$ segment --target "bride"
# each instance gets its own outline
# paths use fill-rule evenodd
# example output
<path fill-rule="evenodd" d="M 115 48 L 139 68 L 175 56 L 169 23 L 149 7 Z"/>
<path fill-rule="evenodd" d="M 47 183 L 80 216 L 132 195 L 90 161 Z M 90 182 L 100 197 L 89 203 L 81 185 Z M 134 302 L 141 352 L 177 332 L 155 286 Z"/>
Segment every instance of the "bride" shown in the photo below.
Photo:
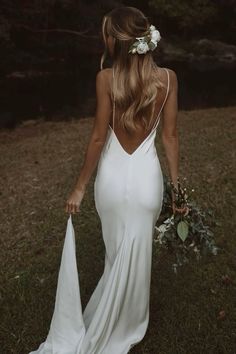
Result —
<path fill-rule="evenodd" d="M 162 117 L 162 128 L 161 135 L 168 163 L 171 181 L 177 188 L 179 150 L 177 128 L 177 77 L 173 70 L 159 67 L 155 64 L 152 54 L 161 38 L 159 31 L 149 23 L 148 19 L 138 8 L 122 6 L 114 9 L 104 16 L 102 23 L 102 31 L 105 48 L 101 61 L 101 70 L 97 73 L 96 80 L 97 107 L 91 135 L 81 171 L 76 184 L 66 202 L 65 211 L 69 214 L 65 240 L 59 274 L 55 306 L 48 336 L 38 349 L 29 354 L 125 354 L 144 337 L 148 326 L 153 234 L 155 225 L 160 215 L 163 201 L 163 175 L 155 143 L 159 123 Z M 79 213 L 86 188 L 96 167 L 97 171 L 94 186 L 95 205 L 101 222 L 103 240 L 105 247 L 104 270 L 83 312 L 80 296 L 80 285 L 77 270 L 74 241 L 74 231 L 72 223 L 72 214 Z M 103 63 L 108 51 L 113 61 L 112 68 L 103 69 Z M 175 199 L 173 194 L 173 211 L 175 212 Z"/>

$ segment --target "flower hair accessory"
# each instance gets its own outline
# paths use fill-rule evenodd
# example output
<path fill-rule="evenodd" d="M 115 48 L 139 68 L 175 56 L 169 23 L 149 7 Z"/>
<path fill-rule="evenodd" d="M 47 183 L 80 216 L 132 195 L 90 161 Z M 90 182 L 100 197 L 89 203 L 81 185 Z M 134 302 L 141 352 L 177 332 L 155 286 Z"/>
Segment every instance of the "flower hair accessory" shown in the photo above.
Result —
<path fill-rule="evenodd" d="M 134 54 L 136 53 L 140 54 L 144 54 L 148 51 L 151 50 L 153 51 L 157 46 L 157 42 L 159 42 L 161 38 L 160 33 L 156 28 L 154 25 L 150 25 L 149 29 L 149 33 L 145 36 L 141 37 L 136 37 L 137 41 L 134 42 L 130 47 L 128 53 Z"/>

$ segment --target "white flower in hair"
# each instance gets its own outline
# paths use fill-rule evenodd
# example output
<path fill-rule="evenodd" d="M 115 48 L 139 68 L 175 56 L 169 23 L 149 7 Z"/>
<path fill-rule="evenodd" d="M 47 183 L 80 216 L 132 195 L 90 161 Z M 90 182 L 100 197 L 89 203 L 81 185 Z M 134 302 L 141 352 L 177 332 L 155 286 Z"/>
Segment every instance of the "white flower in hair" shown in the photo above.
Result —
<path fill-rule="evenodd" d="M 145 42 L 140 42 L 137 47 L 137 50 L 138 54 L 145 54 L 149 49 L 148 44 Z"/>
<path fill-rule="evenodd" d="M 136 41 L 130 46 L 129 51 L 128 53 L 132 53 L 133 54 L 137 53 L 140 54 L 144 54 L 148 51 L 151 50 L 153 51 L 157 46 L 157 42 L 159 42 L 161 38 L 160 33 L 156 28 L 154 25 L 150 25 L 149 29 L 149 33 L 145 36 L 141 37 L 136 37 L 137 41 Z"/>
<path fill-rule="evenodd" d="M 156 42 L 160 41 L 161 38 L 160 33 L 158 30 L 155 30 L 151 32 L 151 37 L 153 42 Z"/>

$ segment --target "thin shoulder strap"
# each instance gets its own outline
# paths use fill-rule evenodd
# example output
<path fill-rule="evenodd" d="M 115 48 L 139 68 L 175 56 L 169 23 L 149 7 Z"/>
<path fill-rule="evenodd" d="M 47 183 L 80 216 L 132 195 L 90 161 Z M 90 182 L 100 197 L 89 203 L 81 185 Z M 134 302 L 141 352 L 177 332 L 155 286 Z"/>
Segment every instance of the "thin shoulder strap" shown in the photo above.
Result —
<path fill-rule="evenodd" d="M 169 85 L 170 87 L 169 82 L 170 82 L 169 77 L 169 73 L 168 69 L 164 68 L 167 73 L 167 89 L 165 99 L 163 105 L 164 106 L 166 100 L 169 92 Z"/>
<path fill-rule="evenodd" d="M 112 66 L 112 71 L 113 77 L 112 81 L 113 87 L 112 85 L 113 89 L 113 128 L 112 126 L 114 132 L 114 124 L 115 110 L 115 101 L 114 86 L 114 69 Z"/>
<path fill-rule="evenodd" d="M 165 98 L 163 102 L 160 110 L 155 123 L 153 129 L 154 130 L 157 126 L 158 124 L 160 119 L 160 115 L 161 113 L 167 98 L 169 91 L 170 82 L 169 75 L 169 71 L 165 68 L 164 68 L 167 74 L 167 88 Z"/>

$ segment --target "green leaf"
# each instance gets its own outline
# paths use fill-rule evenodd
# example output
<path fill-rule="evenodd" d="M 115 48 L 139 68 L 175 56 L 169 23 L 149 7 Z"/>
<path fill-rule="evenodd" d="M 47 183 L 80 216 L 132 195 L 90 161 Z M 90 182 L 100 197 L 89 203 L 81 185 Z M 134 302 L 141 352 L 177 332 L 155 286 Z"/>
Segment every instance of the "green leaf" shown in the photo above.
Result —
<path fill-rule="evenodd" d="M 154 43 L 150 41 L 148 44 L 149 48 L 152 50 L 156 49 L 155 48 L 155 44 Z"/>
<path fill-rule="evenodd" d="M 177 231 L 178 235 L 181 239 L 184 242 L 186 239 L 188 235 L 189 228 L 187 223 L 184 221 L 180 221 L 177 226 Z"/>

